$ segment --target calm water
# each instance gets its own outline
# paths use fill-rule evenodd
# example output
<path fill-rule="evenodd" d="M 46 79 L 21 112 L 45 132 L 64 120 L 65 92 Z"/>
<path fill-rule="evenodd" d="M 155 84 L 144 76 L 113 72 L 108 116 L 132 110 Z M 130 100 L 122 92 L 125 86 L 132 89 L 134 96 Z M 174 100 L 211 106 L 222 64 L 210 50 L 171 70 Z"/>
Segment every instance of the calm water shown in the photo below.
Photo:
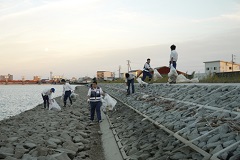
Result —
<path fill-rule="evenodd" d="M 61 85 L 0 85 L 0 120 L 16 115 L 22 112 L 33 108 L 37 106 L 38 104 L 43 103 L 41 93 L 44 89 L 49 88 L 55 88 L 55 93 L 53 93 L 53 97 L 57 97 L 62 95 L 63 86 Z M 72 86 L 75 87 L 75 85 Z"/>

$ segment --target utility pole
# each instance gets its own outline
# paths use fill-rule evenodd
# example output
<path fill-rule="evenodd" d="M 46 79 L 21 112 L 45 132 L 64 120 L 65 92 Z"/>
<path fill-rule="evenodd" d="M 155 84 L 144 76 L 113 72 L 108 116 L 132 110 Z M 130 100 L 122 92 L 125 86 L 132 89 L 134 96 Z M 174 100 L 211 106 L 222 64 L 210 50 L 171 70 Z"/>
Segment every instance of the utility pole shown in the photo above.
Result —
<path fill-rule="evenodd" d="M 119 78 L 121 78 L 121 74 L 120 76 L 121 72 L 121 65 L 119 65 L 119 70 L 118 68 L 119 74 Z"/>
<path fill-rule="evenodd" d="M 128 64 L 127 62 L 128 70 L 128 74 L 131 69 L 130 62 L 131 64 L 130 60 L 127 60 Z"/>
<path fill-rule="evenodd" d="M 233 71 L 233 65 L 235 62 L 234 63 L 235 55 L 232 54 L 232 73 Z"/>

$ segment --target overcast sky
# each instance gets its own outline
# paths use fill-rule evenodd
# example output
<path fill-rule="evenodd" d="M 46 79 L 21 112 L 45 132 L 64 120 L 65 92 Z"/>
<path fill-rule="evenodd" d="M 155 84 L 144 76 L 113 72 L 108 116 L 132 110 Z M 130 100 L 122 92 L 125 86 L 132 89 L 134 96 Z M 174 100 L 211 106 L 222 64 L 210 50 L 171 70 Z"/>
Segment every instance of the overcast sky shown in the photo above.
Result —
<path fill-rule="evenodd" d="M 240 63 L 240 0 L 37 0 L 0 0 L 0 54 L 1 56 L 0 75 L 12 74 L 16 80 L 24 76 L 28 79 L 32 79 L 34 75 L 38 75 L 44 78 L 48 78 L 51 70 L 54 75 L 63 75 L 67 78 L 88 76 L 92 77 L 96 75 L 97 70 L 113 71 L 118 75 L 119 66 L 121 66 L 121 72 L 127 72 L 127 60 L 130 60 L 131 69 L 142 69 L 147 58 L 150 58 L 152 67 L 156 67 L 168 65 L 170 50 L 170 45 L 175 44 L 179 55 L 177 67 L 180 71 L 191 73 L 193 71 L 200 72 L 204 72 L 204 61 L 218 60 L 231 61 L 233 53 L 235 56 L 234 62 Z"/>

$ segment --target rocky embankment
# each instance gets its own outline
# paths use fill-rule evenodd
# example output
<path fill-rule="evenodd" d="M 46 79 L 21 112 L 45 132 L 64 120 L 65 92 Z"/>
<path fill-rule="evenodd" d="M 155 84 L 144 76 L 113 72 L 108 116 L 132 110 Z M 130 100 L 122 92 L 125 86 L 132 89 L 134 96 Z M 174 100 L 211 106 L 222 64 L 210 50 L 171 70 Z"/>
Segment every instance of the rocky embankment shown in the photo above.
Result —
<path fill-rule="evenodd" d="M 116 140 L 120 143 L 119 147 L 124 151 L 128 159 L 141 160 L 190 159 L 200 160 L 205 159 L 220 160 L 240 160 L 240 118 L 239 105 L 240 85 L 196 85 L 192 84 L 188 85 L 153 84 L 143 88 L 135 84 L 136 92 L 130 96 L 126 96 L 126 92 L 124 84 L 101 84 L 102 88 L 107 92 L 122 102 L 117 104 L 115 111 L 109 112 L 109 118 L 112 124 L 113 131 L 117 137 Z"/>
<path fill-rule="evenodd" d="M 97 124 L 89 126 L 89 114 L 88 105 L 86 101 L 87 87 L 78 87 L 75 91 L 79 96 L 76 97 L 72 106 L 68 106 L 60 111 L 56 111 L 43 109 L 42 103 L 35 108 L 5 120 L 0 121 L 0 159 L 11 160 L 21 159 L 24 160 L 78 160 L 82 159 L 87 160 L 104 160 L 104 156 L 101 144 L 101 135 L 99 135 L 99 125 Z M 59 97 L 55 100 L 63 107 L 62 101 Z"/>

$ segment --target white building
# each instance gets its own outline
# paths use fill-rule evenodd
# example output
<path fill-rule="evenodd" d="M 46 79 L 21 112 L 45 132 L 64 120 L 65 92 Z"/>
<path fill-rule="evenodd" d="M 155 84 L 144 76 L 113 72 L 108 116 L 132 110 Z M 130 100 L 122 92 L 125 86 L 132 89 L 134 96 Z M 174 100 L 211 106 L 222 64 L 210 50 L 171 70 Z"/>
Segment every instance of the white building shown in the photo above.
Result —
<path fill-rule="evenodd" d="M 97 71 L 97 79 L 107 80 L 111 80 L 110 81 L 114 79 L 114 73 L 109 71 Z"/>
<path fill-rule="evenodd" d="M 240 71 L 240 64 L 238 64 L 230 62 L 218 60 L 216 61 L 212 61 L 204 62 L 205 64 L 205 73 L 209 74 L 210 73 L 228 72 L 236 71 Z"/>

